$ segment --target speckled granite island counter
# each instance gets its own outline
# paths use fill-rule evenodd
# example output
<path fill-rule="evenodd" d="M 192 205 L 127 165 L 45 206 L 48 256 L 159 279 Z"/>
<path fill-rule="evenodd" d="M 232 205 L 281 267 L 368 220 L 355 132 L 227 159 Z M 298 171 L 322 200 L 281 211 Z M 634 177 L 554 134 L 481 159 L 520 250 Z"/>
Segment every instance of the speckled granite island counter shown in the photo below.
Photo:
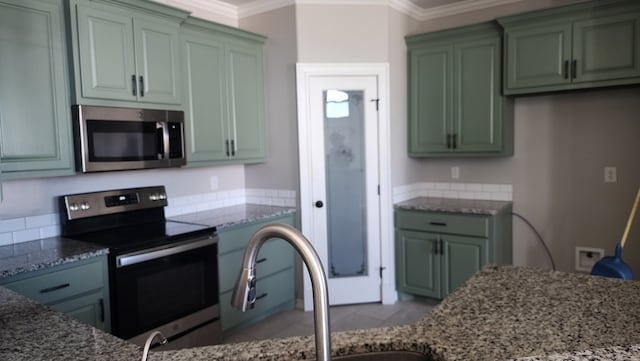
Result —
<path fill-rule="evenodd" d="M 422 352 L 435 360 L 584 360 L 640 360 L 640 292 L 640 283 L 595 277 L 506 266 L 487 266 L 442 302 L 433 312 L 412 325 L 333 333 L 333 354 L 348 354 L 372 351 L 403 350 Z M 139 360 L 141 349 L 49 310 L 0 287 L 0 360 Z M 313 337 L 286 338 L 152 353 L 150 360 L 289 360 L 314 358 Z"/>

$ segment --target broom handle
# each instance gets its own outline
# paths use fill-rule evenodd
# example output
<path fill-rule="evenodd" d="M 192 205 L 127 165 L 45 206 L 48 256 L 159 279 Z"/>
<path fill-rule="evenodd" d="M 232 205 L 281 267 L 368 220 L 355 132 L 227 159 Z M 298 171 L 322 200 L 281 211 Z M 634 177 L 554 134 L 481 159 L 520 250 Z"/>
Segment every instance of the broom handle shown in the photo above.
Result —
<path fill-rule="evenodd" d="M 622 237 L 621 243 L 621 247 L 624 248 L 625 243 L 628 237 L 630 230 L 638 205 L 640 201 L 640 188 L 639 188 L 631 211 Z"/>

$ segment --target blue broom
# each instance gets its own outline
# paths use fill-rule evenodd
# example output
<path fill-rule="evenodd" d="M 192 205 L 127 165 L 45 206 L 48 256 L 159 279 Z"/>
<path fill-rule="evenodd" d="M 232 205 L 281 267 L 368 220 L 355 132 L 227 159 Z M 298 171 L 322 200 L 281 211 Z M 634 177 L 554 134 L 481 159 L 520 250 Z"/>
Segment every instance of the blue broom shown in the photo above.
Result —
<path fill-rule="evenodd" d="M 628 237 L 630 231 L 640 198 L 640 188 L 639 188 L 630 214 L 627 223 L 621 242 L 616 245 L 615 254 L 614 256 L 608 256 L 604 257 L 596 263 L 592 269 L 591 274 L 594 275 L 607 277 L 618 278 L 629 280 L 633 278 L 632 272 L 629 266 L 622 260 L 621 256 L 622 250 Z"/>

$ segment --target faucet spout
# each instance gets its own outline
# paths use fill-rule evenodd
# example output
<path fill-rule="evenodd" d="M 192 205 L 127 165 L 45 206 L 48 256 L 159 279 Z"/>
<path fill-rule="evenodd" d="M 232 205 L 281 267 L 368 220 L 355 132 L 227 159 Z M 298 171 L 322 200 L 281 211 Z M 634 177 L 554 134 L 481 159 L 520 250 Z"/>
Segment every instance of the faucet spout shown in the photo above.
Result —
<path fill-rule="evenodd" d="M 148 355 L 151 345 L 156 337 L 157 338 L 158 338 L 161 345 L 167 344 L 168 341 L 160 331 L 155 331 L 150 334 L 145 343 L 142 356 L 141 361 L 147 361 Z"/>
<path fill-rule="evenodd" d="M 320 259 L 312 245 L 299 231 L 292 227 L 284 224 L 271 224 L 263 227 L 256 232 L 249 241 L 243 257 L 242 269 L 237 280 L 232 296 L 232 306 L 244 312 L 253 307 L 256 300 L 256 281 L 255 266 L 258 252 L 265 241 L 271 238 L 280 238 L 290 243 L 301 257 L 306 266 L 311 278 L 313 293 L 315 341 L 316 353 L 316 361 L 329 361 L 331 352 L 330 327 L 328 301 L 328 289 L 326 275 Z"/>

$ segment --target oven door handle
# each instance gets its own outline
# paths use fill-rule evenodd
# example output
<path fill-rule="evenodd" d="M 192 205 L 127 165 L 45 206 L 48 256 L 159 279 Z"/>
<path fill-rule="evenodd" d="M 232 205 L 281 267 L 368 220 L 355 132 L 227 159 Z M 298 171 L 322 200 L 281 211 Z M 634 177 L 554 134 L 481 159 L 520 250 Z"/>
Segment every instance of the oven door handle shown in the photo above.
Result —
<path fill-rule="evenodd" d="M 216 237 L 209 237 L 196 241 L 189 241 L 173 245 L 170 247 L 142 251 L 116 256 L 116 264 L 117 268 L 120 268 L 133 265 L 152 260 L 180 253 L 217 243 Z"/>

